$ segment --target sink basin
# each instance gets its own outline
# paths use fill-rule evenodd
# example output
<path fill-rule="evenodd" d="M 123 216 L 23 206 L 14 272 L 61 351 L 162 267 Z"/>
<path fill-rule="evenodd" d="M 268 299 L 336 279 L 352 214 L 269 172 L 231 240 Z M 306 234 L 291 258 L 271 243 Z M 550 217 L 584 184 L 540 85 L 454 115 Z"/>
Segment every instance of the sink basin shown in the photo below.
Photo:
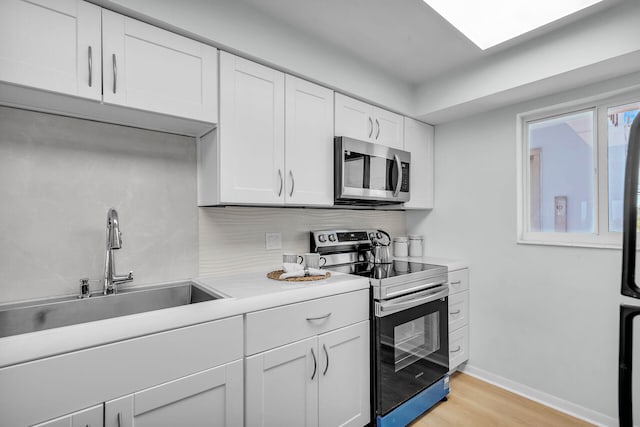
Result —
<path fill-rule="evenodd" d="M 0 306 L 0 337 L 8 336 L 100 320 L 196 303 L 223 298 L 193 282 L 188 281 L 164 285 L 123 289 L 112 295 L 95 295 L 89 298 L 81 299 L 74 297 L 61 297 L 31 302 L 25 302 Z"/>

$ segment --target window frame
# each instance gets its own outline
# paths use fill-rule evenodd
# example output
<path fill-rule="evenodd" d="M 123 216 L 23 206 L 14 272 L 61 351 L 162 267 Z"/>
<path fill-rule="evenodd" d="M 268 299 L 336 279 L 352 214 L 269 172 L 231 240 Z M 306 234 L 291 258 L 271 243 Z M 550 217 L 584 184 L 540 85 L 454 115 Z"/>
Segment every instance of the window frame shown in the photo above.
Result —
<path fill-rule="evenodd" d="M 622 245 L 622 232 L 609 232 L 608 149 L 608 108 L 640 102 L 640 89 L 633 88 L 583 99 L 516 114 L 517 146 L 517 244 L 524 244 L 585 247 L 620 249 Z M 593 163 L 594 167 L 593 182 L 593 233 L 571 233 L 530 231 L 530 200 L 530 176 L 529 124 L 543 120 L 555 118 L 582 112 L 593 110 Z"/>

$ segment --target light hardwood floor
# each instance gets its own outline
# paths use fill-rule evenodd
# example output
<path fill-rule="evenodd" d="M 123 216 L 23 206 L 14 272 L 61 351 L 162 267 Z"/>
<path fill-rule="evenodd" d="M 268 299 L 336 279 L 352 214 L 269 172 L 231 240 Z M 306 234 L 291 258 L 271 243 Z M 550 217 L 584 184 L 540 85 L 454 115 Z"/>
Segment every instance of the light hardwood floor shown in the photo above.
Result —
<path fill-rule="evenodd" d="M 452 375 L 450 385 L 451 391 L 447 401 L 439 403 L 410 425 L 414 427 L 448 427 L 471 426 L 475 427 L 518 426 L 552 426 L 556 427 L 579 426 L 589 426 L 593 425 L 495 386 L 468 375 L 458 372 Z"/>

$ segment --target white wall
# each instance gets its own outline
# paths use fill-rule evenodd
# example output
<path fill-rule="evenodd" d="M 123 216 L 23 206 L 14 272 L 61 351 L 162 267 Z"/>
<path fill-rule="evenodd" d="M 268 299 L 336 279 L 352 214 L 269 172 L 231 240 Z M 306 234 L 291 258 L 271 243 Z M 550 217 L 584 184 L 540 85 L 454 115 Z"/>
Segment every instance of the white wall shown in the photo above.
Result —
<path fill-rule="evenodd" d="M 104 272 L 106 214 L 110 206 L 118 209 L 124 247 L 115 252 L 117 271 L 120 275 L 133 269 L 136 284 L 141 284 L 183 279 L 196 276 L 197 270 L 196 145 L 192 138 L 9 108 L 0 107 L 0 302 L 79 293 L 79 278 L 90 277 L 92 289 L 99 289 Z"/>
<path fill-rule="evenodd" d="M 621 260 L 621 250 L 516 245 L 516 114 L 567 101 L 636 84 L 640 79 L 640 75 L 636 74 L 589 87 L 435 126 L 436 189 L 435 209 L 429 213 L 407 212 L 408 232 L 425 234 L 426 255 L 458 258 L 470 263 L 470 366 L 578 405 L 582 415 L 613 425 L 617 415 L 618 317 Z"/>
<path fill-rule="evenodd" d="M 503 51 L 496 52 L 473 64 L 424 83 L 417 88 L 415 114 L 419 118 L 431 123 L 443 123 L 464 115 L 499 107 L 537 97 L 615 77 L 640 70 L 640 40 L 637 36 L 640 25 L 640 3 L 636 0 L 623 0 L 611 8 L 600 12 L 581 21 Z"/>

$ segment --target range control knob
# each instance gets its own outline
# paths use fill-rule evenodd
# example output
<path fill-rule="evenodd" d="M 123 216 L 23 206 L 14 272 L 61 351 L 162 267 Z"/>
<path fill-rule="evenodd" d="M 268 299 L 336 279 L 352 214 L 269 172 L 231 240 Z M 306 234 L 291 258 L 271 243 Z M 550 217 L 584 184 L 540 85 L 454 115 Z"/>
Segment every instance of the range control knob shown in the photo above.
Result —
<path fill-rule="evenodd" d="M 319 236 L 318 234 L 318 241 L 322 243 L 326 242 L 326 236 L 324 234 L 320 234 Z"/>
<path fill-rule="evenodd" d="M 330 234 L 328 238 L 329 238 L 329 241 L 334 242 L 336 241 L 336 235 L 332 234 Z"/>
<path fill-rule="evenodd" d="M 380 239 L 382 238 L 382 234 L 379 232 L 377 232 L 376 235 L 377 238 Z"/>

